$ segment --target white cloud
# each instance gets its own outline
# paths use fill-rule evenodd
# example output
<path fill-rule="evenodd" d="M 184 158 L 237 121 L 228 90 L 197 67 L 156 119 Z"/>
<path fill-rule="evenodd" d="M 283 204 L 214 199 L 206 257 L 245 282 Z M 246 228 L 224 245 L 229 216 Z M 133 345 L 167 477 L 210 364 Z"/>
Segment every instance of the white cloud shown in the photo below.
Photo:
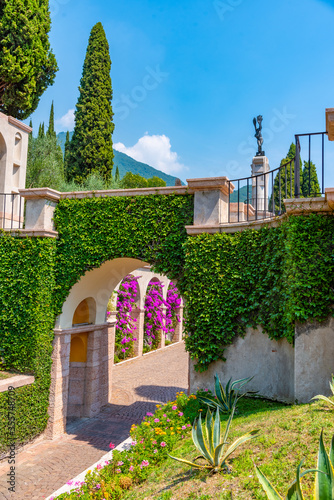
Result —
<path fill-rule="evenodd" d="M 179 158 L 177 153 L 172 151 L 170 140 L 166 135 L 151 135 L 146 134 L 138 140 L 138 141 L 133 147 L 127 147 L 122 143 L 118 143 L 114 144 L 114 149 L 126 154 L 136 160 L 147 164 L 168 174 L 174 175 L 179 174 L 183 171 L 188 170 L 186 166 L 179 162 Z"/>
<path fill-rule="evenodd" d="M 72 131 L 74 128 L 74 123 L 75 125 L 74 118 L 74 109 L 69 109 L 67 113 L 60 118 L 55 121 L 55 127 L 57 131 L 57 132 L 64 131 Z"/>

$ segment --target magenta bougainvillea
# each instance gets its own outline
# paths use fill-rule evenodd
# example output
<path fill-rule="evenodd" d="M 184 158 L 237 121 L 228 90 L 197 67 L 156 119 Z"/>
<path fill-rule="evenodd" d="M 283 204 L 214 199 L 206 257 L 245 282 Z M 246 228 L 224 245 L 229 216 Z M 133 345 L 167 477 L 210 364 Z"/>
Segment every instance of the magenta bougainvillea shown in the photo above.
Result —
<path fill-rule="evenodd" d="M 181 303 L 181 299 L 177 287 L 171 282 L 167 292 L 167 299 L 165 300 L 163 296 L 163 290 L 164 285 L 159 281 L 151 281 L 148 287 L 144 304 L 145 317 L 144 326 L 144 352 L 157 348 L 161 338 L 161 334 L 173 336 L 177 322 L 180 321 L 177 311 Z M 135 277 L 128 275 L 122 282 L 117 293 L 116 333 L 115 344 L 115 362 L 121 361 L 134 355 L 134 345 L 137 340 L 137 320 L 133 316 L 138 289 L 138 282 L 140 276 Z"/>
<path fill-rule="evenodd" d="M 176 312 L 176 310 L 180 307 L 181 301 L 177 288 L 173 283 L 171 283 L 167 292 L 167 299 L 165 300 L 163 296 L 163 290 L 164 285 L 160 282 L 152 281 L 149 285 L 145 300 L 145 305 L 144 344 L 145 350 L 149 350 L 153 348 L 157 348 L 162 334 L 173 336 L 175 329 L 176 322 L 180 320 Z"/>
<path fill-rule="evenodd" d="M 134 343 L 137 339 L 136 334 L 137 327 L 136 326 L 136 319 L 132 315 L 138 289 L 138 280 L 140 277 L 135 277 L 128 275 L 122 282 L 117 292 L 117 305 L 116 324 L 115 347 L 115 360 L 122 359 L 133 356 L 134 352 Z"/>

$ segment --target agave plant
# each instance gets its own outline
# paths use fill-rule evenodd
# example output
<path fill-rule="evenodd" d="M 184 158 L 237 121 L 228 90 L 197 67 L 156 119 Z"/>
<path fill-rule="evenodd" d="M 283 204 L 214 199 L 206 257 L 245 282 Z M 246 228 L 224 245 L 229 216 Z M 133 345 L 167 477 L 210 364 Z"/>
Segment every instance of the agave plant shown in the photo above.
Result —
<path fill-rule="evenodd" d="M 240 389 L 251 380 L 254 378 L 252 377 L 237 380 L 232 383 L 231 379 L 228 381 L 225 388 L 222 385 L 217 374 L 215 374 L 215 394 L 216 398 L 209 396 L 198 396 L 198 399 L 205 403 L 210 407 L 220 409 L 220 411 L 230 413 L 233 407 L 235 407 L 238 401 L 247 394 L 254 394 L 254 392 L 248 392 L 241 394 L 239 394 Z"/>
<path fill-rule="evenodd" d="M 285 500 L 305 500 L 301 487 L 300 479 L 306 474 L 310 472 L 316 472 L 315 491 L 313 499 L 316 500 L 334 500 L 334 471 L 333 467 L 334 463 L 334 435 L 332 439 L 329 456 L 327 453 L 323 441 L 323 432 L 321 432 L 319 443 L 319 447 L 317 469 L 310 469 L 301 473 L 302 461 L 299 465 L 297 469 L 295 481 L 291 484 L 285 497 Z M 271 484 L 264 474 L 256 466 L 256 474 L 266 493 L 269 500 L 283 500 L 283 499 Z"/>
<path fill-rule="evenodd" d="M 170 456 L 173 459 L 189 465 L 194 468 L 207 470 L 216 472 L 223 468 L 228 469 L 226 462 L 229 456 L 243 443 L 248 440 L 255 438 L 258 434 L 259 430 L 254 430 L 242 436 L 229 446 L 227 440 L 234 413 L 235 407 L 233 407 L 223 435 L 219 409 L 217 408 L 216 414 L 214 419 L 209 408 L 206 416 L 203 435 L 201 413 L 194 423 L 192 430 L 192 439 L 200 455 L 195 458 L 193 462 L 179 458 Z M 201 458 L 207 461 L 205 465 L 194 463 Z"/>
<path fill-rule="evenodd" d="M 311 400 L 315 400 L 318 399 L 323 400 L 328 403 L 334 407 L 334 402 L 327 397 L 322 395 L 318 395 L 312 398 L 311 399 Z M 332 374 L 332 379 L 329 383 L 332 394 L 334 395 L 334 377 Z"/>

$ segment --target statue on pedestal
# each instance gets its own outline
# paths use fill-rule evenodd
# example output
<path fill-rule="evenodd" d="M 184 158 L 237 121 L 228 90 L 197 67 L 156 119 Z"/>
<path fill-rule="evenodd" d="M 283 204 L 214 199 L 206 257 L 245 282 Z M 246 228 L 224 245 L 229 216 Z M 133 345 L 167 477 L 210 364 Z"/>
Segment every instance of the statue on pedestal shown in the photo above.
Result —
<path fill-rule="evenodd" d="M 253 123 L 255 128 L 255 137 L 257 140 L 258 146 L 258 150 L 256 154 L 256 156 L 265 156 L 265 152 L 262 149 L 263 141 L 262 132 L 261 134 L 262 128 L 262 123 L 263 119 L 262 115 L 260 115 L 253 119 Z M 256 125 L 258 122 L 258 128 Z"/>

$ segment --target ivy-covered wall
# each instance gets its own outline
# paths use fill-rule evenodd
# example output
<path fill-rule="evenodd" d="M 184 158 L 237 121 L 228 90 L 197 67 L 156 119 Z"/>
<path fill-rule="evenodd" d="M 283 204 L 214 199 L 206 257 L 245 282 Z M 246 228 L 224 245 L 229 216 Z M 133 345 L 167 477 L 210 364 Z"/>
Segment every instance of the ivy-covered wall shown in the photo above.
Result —
<path fill-rule="evenodd" d="M 35 384 L 15 389 L 15 416 L 16 434 L 19 442 L 26 441 L 42 432 L 46 425 L 48 417 L 47 412 L 49 393 L 52 344 L 54 321 L 53 303 L 55 254 L 56 244 L 55 240 L 47 238 L 43 239 L 35 238 L 15 238 L 4 232 L 0 232 L 0 355 L 5 366 L 24 373 L 32 373 L 35 377 Z M 8 392 L 0 393 L 0 451 L 6 448 L 8 441 Z"/>
<path fill-rule="evenodd" d="M 17 443 L 21 443 L 42 432 L 46 428 L 49 391 L 53 330 L 56 315 L 61 312 L 62 306 L 73 285 L 90 269 L 98 267 L 105 261 L 123 257 L 131 257 L 152 263 L 158 271 L 182 282 L 184 265 L 184 243 L 187 237 L 185 226 L 193 223 L 193 195 L 182 196 L 174 195 L 164 196 L 153 195 L 141 197 L 90 198 L 79 200 L 61 200 L 55 212 L 55 222 L 60 239 L 38 238 L 16 238 L 1 232 L 0 243 L 0 348 L 6 367 L 35 374 L 36 384 L 16 390 L 16 421 Z M 0 451 L 6 448 L 8 440 L 6 436 L 8 397 L 6 392 L 0 395 Z"/>
<path fill-rule="evenodd" d="M 323 320 L 333 313 L 334 295 L 334 219 L 332 215 L 313 214 L 302 216 L 289 216 L 277 227 L 265 227 L 260 230 L 248 230 L 234 234 L 204 234 L 187 239 L 186 247 L 185 282 L 184 296 L 187 304 L 186 313 L 186 348 L 197 362 L 196 368 L 200 371 L 205 370 L 211 362 L 223 358 L 224 347 L 232 342 L 237 334 L 244 335 L 247 326 L 261 325 L 270 338 L 286 338 L 292 343 L 294 339 L 295 322 L 304 322 L 308 320 Z"/>
<path fill-rule="evenodd" d="M 234 337 L 245 332 L 246 327 L 260 324 L 271 338 L 285 337 L 293 343 L 295 322 L 311 319 L 323 320 L 334 311 L 334 217 L 316 214 L 305 216 L 289 216 L 279 227 L 245 231 L 234 235 L 220 234 L 187 237 L 185 226 L 193 223 L 193 195 L 152 196 L 73 199 L 61 200 L 55 212 L 55 222 L 60 239 L 38 238 L 16 238 L 4 233 L 0 234 L 0 350 L 7 367 L 35 374 L 35 384 L 17 390 L 16 418 L 18 443 L 24 442 L 46 429 L 53 328 L 55 319 L 72 287 L 89 269 L 97 268 L 105 261 L 122 257 L 137 258 L 151 263 L 156 271 L 176 280 L 186 300 L 186 345 L 199 370 L 205 370 L 211 362 L 223 357 L 224 347 L 232 342 Z M 0 450 L 6 447 L 6 417 L 7 394 L 0 394 Z"/>

